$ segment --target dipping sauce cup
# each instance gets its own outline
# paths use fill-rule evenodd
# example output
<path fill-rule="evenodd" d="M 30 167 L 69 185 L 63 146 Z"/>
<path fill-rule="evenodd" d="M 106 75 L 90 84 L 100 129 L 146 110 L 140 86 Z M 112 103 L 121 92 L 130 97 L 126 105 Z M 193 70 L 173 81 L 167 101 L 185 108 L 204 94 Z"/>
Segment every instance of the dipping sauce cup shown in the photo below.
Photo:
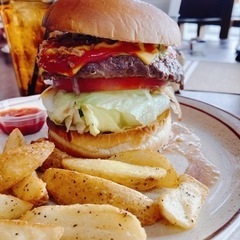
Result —
<path fill-rule="evenodd" d="M 46 111 L 38 108 L 26 107 L 28 108 L 11 108 L 7 110 L 0 111 L 0 128 L 5 134 L 9 134 L 11 133 L 13 129 L 18 128 L 22 133 L 24 135 L 32 134 L 37 132 L 40 131 L 44 124 L 46 119 Z"/>

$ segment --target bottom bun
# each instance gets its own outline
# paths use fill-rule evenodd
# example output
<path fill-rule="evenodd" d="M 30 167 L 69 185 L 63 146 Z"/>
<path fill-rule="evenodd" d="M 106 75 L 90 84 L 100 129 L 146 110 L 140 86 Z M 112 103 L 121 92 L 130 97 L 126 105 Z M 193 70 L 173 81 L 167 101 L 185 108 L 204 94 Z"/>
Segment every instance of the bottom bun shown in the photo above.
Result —
<path fill-rule="evenodd" d="M 95 158 L 107 158 L 116 153 L 129 150 L 138 149 L 150 149 L 157 150 L 161 149 L 163 145 L 167 143 L 171 132 L 171 115 L 170 110 L 166 110 L 164 113 L 159 116 L 157 120 L 146 126 L 137 127 L 120 132 L 114 133 L 105 133 L 94 136 L 89 133 L 80 134 L 76 131 L 72 131 L 66 132 L 65 127 L 56 125 L 48 118 L 47 123 L 49 128 L 48 135 L 50 141 L 54 142 L 56 147 L 72 156 L 76 157 Z"/>

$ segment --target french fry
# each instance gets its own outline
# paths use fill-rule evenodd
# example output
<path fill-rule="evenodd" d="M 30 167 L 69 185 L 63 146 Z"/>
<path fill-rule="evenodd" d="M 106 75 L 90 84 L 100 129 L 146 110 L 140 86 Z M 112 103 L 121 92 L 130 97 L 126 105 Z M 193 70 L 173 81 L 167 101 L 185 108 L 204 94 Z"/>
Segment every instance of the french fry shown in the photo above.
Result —
<path fill-rule="evenodd" d="M 126 186 L 140 191 L 144 191 L 156 187 L 166 174 L 166 170 L 158 167 L 141 166 L 112 160 L 89 159 L 70 158 L 72 159 L 63 159 L 62 164 L 64 168 L 91 175 L 104 178 Z"/>
<path fill-rule="evenodd" d="M 23 200 L 27 201 L 31 203 L 35 206 L 38 206 L 43 204 L 46 203 L 49 199 L 48 193 L 46 187 L 46 183 L 42 181 L 39 177 L 34 174 L 33 174 L 26 177 L 22 180 L 11 187 L 12 193 L 15 196 Z"/>
<path fill-rule="evenodd" d="M 10 188 L 14 185 L 20 181 L 25 177 L 31 175 L 33 171 L 37 169 L 41 165 L 54 149 L 54 144 L 50 142 L 41 142 L 25 145 L 15 149 L 12 149 L 1 154 L 0 155 L 0 193 Z"/>
<path fill-rule="evenodd" d="M 118 153 L 111 156 L 109 159 L 116 160 L 127 163 L 134 164 L 142 166 L 148 166 L 162 168 L 166 170 L 167 172 L 166 176 L 161 180 L 158 186 L 159 187 L 171 187 L 169 188 L 176 187 L 178 184 L 178 175 L 176 171 L 173 167 L 169 160 L 164 156 L 158 152 L 152 150 L 146 149 L 141 149 L 137 150 L 131 150 L 123 152 Z"/>
<path fill-rule="evenodd" d="M 157 201 L 160 207 L 161 214 L 171 223 L 179 226 L 185 229 L 189 229 L 193 228 L 196 224 L 197 219 L 201 208 L 207 196 L 208 192 L 208 188 L 194 178 L 186 174 L 179 177 L 180 184 L 178 188 L 174 189 L 168 189 L 159 197 Z"/>
<path fill-rule="evenodd" d="M 60 240 L 63 233 L 63 228 L 58 226 L 54 226 L 38 223 L 30 223 L 25 221 L 19 220 L 0 220 L 0 240 L 7 240 L 5 239 L 17 240 L 21 239 L 28 240 L 33 240 L 37 239 L 46 240 Z"/>
<path fill-rule="evenodd" d="M 18 128 L 15 128 L 9 135 L 5 143 L 4 147 L 3 152 L 5 152 L 11 149 L 15 149 L 21 146 L 26 145 L 26 140 L 21 132 Z"/>
<path fill-rule="evenodd" d="M 32 223 L 36 223 L 55 224 L 64 227 L 64 233 L 61 239 L 64 240 L 71 239 L 88 240 L 93 239 L 98 240 L 105 239 L 146 240 L 146 234 L 138 219 L 132 214 L 126 211 L 110 205 L 102 205 L 86 204 L 82 205 L 78 204 L 69 205 L 61 206 L 57 205 L 53 206 L 42 206 L 34 209 L 25 214 L 22 219 Z"/>
<path fill-rule="evenodd" d="M 49 199 L 48 194 L 46 187 L 46 185 L 37 175 L 36 171 L 35 170 L 32 174 L 24 178 L 13 186 L 11 188 L 12 194 L 17 197 L 23 200 L 30 202 L 36 206 L 39 205 L 46 203 Z M 9 151 L 9 150 L 18 148 L 26 144 L 26 141 L 23 135 L 20 130 L 16 128 L 10 133 L 3 150 L 5 152 Z"/>
<path fill-rule="evenodd" d="M 63 168 L 62 165 L 62 161 L 65 157 L 66 158 L 72 157 L 66 153 L 55 147 L 53 151 L 39 168 L 38 170 L 42 172 L 46 171 L 49 168 Z M 45 138 L 40 138 L 35 141 L 32 141 L 32 143 L 35 142 L 40 142 L 49 141 Z"/>
<path fill-rule="evenodd" d="M 72 204 L 76 203 L 87 204 L 110 204 L 112 205 L 128 211 L 137 216 L 143 225 L 150 225 L 159 220 L 159 209 L 152 199 L 137 191 L 105 179 L 69 170 L 52 168 L 45 171 L 42 178 L 47 184 L 47 188 L 49 193 L 57 204 Z"/>
<path fill-rule="evenodd" d="M 38 169 L 42 172 L 46 171 L 49 168 L 63 168 L 62 163 L 62 159 L 70 157 L 67 153 L 63 152 L 55 147 L 53 151 L 49 156 L 44 162 L 40 168 Z"/>
<path fill-rule="evenodd" d="M 20 217 L 29 210 L 34 206 L 30 203 L 17 198 L 13 196 L 4 194 L 0 194 L 0 219 L 16 219 Z"/>

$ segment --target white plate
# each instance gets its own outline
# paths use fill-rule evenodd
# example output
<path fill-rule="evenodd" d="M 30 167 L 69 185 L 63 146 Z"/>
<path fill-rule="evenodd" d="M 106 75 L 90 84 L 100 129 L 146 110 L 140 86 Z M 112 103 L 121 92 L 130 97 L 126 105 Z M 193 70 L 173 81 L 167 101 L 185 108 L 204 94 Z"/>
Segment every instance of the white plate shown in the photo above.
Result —
<path fill-rule="evenodd" d="M 182 123 L 186 126 L 201 139 L 202 151 L 207 159 L 215 165 L 220 170 L 221 174 L 219 179 L 215 185 L 211 188 L 208 198 L 201 211 L 197 225 L 194 229 L 187 231 L 182 231 L 181 229 L 158 223 L 152 226 L 146 227 L 148 240 L 158 240 L 162 239 L 166 240 L 201 239 L 240 239 L 240 148 L 240 122 L 239 118 L 213 106 L 197 101 L 181 97 L 178 97 L 179 101 L 182 105 L 183 117 Z M 0 102 L 0 109 L 7 106 L 16 107 L 23 107 L 31 106 L 44 108 L 38 95 L 34 96 L 11 99 Z M 47 128 L 45 124 L 43 128 L 39 133 L 27 136 L 28 141 L 47 136 Z M 0 149 L 1 151 L 7 136 L 0 132 Z"/>

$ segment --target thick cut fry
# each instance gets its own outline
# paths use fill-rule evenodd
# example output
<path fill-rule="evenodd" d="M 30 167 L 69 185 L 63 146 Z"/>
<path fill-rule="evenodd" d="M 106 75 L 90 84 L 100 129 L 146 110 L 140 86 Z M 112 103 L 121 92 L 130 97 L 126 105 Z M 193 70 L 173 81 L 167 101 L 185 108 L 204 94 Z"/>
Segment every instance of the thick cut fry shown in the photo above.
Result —
<path fill-rule="evenodd" d="M 11 149 L 15 149 L 26 144 L 26 140 L 21 132 L 18 128 L 15 128 L 9 135 L 5 143 L 4 147 L 3 152 L 5 152 Z"/>
<path fill-rule="evenodd" d="M 48 193 L 46 187 L 46 183 L 44 182 L 38 177 L 34 175 L 29 175 L 22 180 L 16 184 L 11 188 L 13 195 L 23 200 L 30 202 L 35 206 L 41 205 L 47 202 L 49 198 Z"/>
<path fill-rule="evenodd" d="M 65 159 L 61 162 L 64 168 L 80 172 L 110 180 L 137 190 L 144 191 L 153 188 L 158 185 L 161 180 L 166 174 L 166 170 L 161 168 L 145 166 L 140 166 L 123 162 L 110 160 L 92 159 L 81 159 L 74 158 L 70 159 Z"/>
<path fill-rule="evenodd" d="M 52 168 L 47 170 L 43 175 L 43 179 L 47 184 L 47 188 L 49 193 L 54 199 L 57 203 L 62 204 L 72 204 L 76 203 L 89 204 L 110 204 L 112 205 L 128 211 L 137 216 L 143 225 L 149 225 L 155 223 L 159 218 L 159 210 L 153 200 L 141 193 L 137 191 L 124 186 L 105 179 L 85 174 L 63 169 L 56 169 Z"/>
<path fill-rule="evenodd" d="M 44 162 L 40 168 L 38 169 L 42 172 L 46 171 L 49 168 L 63 168 L 62 165 L 62 161 L 64 158 L 68 158 L 70 157 L 67 153 L 63 152 L 55 147 L 54 150 Z"/>
<path fill-rule="evenodd" d="M 27 221 L 34 223 L 38 222 L 48 224 L 55 224 L 64 227 L 64 233 L 61 239 L 64 240 L 72 239 L 87 240 L 95 239 L 96 240 L 109 240 L 113 239 L 126 240 L 146 240 L 146 234 L 138 219 L 131 213 L 109 205 L 101 205 L 85 204 L 87 205 L 73 204 L 75 205 L 57 206 L 44 206 L 33 209 L 21 218 Z"/>
<path fill-rule="evenodd" d="M 171 187 L 169 188 L 176 187 L 178 184 L 178 175 L 176 171 L 173 167 L 168 159 L 164 156 L 158 152 L 152 150 L 146 149 L 141 149 L 137 150 L 133 150 L 122 152 L 116 154 L 111 156 L 109 159 L 116 160 L 127 163 L 134 164 L 142 166 L 146 166 L 157 167 L 165 169 L 167 172 L 166 176 L 161 180 L 158 186 L 161 187 Z"/>
<path fill-rule="evenodd" d="M 29 210 L 34 206 L 30 203 L 17 198 L 10 195 L 0 194 L 0 219 L 16 219 L 20 217 Z"/>
<path fill-rule="evenodd" d="M 65 158 L 70 158 L 71 156 L 66 153 L 55 147 L 53 151 L 44 162 L 42 165 L 38 170 L 42 171 L 40 172 L 44 172 L 49 168 L 63 168 L 62 165 L 62 160 Z M 49 141 L 45 138 L 39 138 L 38 140 L 32 142 L 40 142 Z"/>
<path fill-rule="evenodd" d="M 50 142 L 38 142 L 40 143 L 35 143 L 27 145 L 14 149 L 8 151 L 0 154 L 0 193 L 8 189 L 20 181 L 25 177 L 29 175 L 36 169 L 41 165 L 54 149 L 54 144 Z"/>
<path fill-rule="evenodd" d="M 46 187 L 46 185 L 42 180 L 38 178 L 36 171 L 35 170 L 32 174 L 24 178 L 16 184 L 11 188 L 12 192 L 13 195 L 23 200 L 30 202 L 36 206 L 39 205 L 46 203 L 49 199 L 48 194 Z M 5 144 L 4 151 L 5 152 L 9 151 L 9 150 L 18 148 L 26 144 L 26 141 L 23 135 L 20 130 L 16 128 L 10 134 Z"/>
<path fill-rule="evenodd" d="M 161 213 L 168 221 L 175 225 L 177 225 L 185 229 L 190 229 L 194 227 L 196 223 L 200 210 L 207 196 L 208 192 L 208 188 L 204 185 L 192 177 L 185 174 L 179 178 L 180 184 L 177 189 L 167 189 L 157 200 L 159 204 Z"/>
<path fill-rule="evenodd" d="M 38 223 L 29 223 L 25 221 L 19 220 L 0 220 L 0 240 L 4 240 L 8 239 L 15 240 L 37 240 L 35 239 L 42 240 L 60 240 L 63 233 L 63 228 L 58 226 L 54 226 Z"/>

